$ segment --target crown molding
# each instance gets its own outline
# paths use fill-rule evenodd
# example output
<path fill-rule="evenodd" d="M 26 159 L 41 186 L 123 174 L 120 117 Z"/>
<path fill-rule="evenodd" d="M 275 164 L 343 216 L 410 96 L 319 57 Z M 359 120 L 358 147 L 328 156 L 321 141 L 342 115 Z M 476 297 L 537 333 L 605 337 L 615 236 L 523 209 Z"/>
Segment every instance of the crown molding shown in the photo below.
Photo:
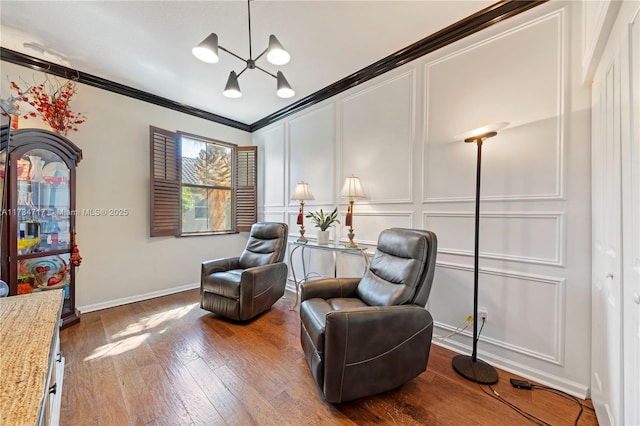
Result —
<path fill-rule="evenodd" d="M 306 108 L 325 100 L 418 58 L 446 46 L 504 20 L 519 14 L 539 5 L 546 3 L 549 0 L 502 0 L 441 30 L 426 37 L 354 73 L 251 124 L 251 133 Z"/>
<path fill-rule="evenodd" d="M 235 120 L 196 108 L 106 79 L 1 47 L 0 48 L 0 60 L 5 61 L 64 78 L 70 78 L 78 82 L 170 109 L 245 131 L 253 132 L 365 82 L 418 58 L 473 34 L 490 26 L 547 2 L 549 0 L 502 0 L 380 60 L 249 125 Z"/>
<path fill-rule="evenodd" d="M 77 82 L 160 106 L 224 125 L 246 131 L 250 131 L 250 125 L 199 109 L 162 97 L 90 74 L 11 50 L 0 47 L 0 60 L 5 61 L 64 78 L 71 79 Z"/>

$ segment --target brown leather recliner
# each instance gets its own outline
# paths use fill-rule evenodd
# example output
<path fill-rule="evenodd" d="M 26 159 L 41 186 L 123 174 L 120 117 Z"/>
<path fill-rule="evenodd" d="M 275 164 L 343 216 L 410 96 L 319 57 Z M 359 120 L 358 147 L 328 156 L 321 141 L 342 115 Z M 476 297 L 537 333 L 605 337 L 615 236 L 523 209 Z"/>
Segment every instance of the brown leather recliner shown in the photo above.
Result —
<path fill-rule="evenodd" d="M 237 321 L 246 321 L 267 310 L 284 294 L 288 272 L 287 265 L 282 262 L 286 251 L 288 232 L 288 224 L 271 222 L 255 223 L 251 228 L 250 236 L 245 249 L 239 257 L 232 257 L 207 261 L 202 263 L 201 272 L 201 308 Z"/>
<path fill-rule="evenodd" d="M 376 253 L 368 269 L 362 278 L 341 278 L 316 280 L 303 283 L 301 294 L 301 343 L 312 374 L 328 402 L 337 403 L 375 394 L 398 387 L 426 370 L 433 330 L 433 318 L 425 308 L 431 289 L 436 262 L 437 238 L 432 231 L 394 228 L 383 231 L 379 236 Z"/>

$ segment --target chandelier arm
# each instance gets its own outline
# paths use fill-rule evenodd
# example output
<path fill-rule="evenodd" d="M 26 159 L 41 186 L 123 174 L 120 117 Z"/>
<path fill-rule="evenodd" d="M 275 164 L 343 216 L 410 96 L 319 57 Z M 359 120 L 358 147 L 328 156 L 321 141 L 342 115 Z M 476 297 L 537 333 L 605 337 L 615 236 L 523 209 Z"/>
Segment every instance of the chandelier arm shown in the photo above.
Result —
<path fill-rule="evenodd" d="M 250 2 L 252 0 L 247 0 L 248 10 L 248 21 L 249 41 L 249 53 L 250 53 L 249 58 L 251 61 L 252 57 L 252 46 L 251 33 L 251 29 Z"/>
<path fill-rule="evenodd" d="M 227 49 L 219 45 L 218 46 L 219 49 L 224 51 L 233 56 L 246 63 L 247 61 L 247 60 L 234 53 Z"/>
<path fill-rule="evenodd" d="M 277 76 L 256 65 L 255 68 L 256 69 L 260 69 L 258 70 L 262 71 L 267 74 L 277 79 Z"/>
<path fill-rule="evenodd" d="M 254 61 L 258 61 L 258 59 L 260 59 L 269 49 L 268 47 L 264 49 L 264 51 L 257 56 Z"/>
<path fill-rule="evenodd" d="M 255 59 L 253 58 L 252 43 L 251 18 L 251 0 L 247 0 L 248 24 L 249 59 L 246 59 L 222 46 L 218 45 L 218 38 L 216 34 L 212 33 L 199 45 L 193 49 L 194 55 L 205 62 L 217 62 L 218 58 L 218 49 L 227 53 L 245 63 L 245 67 L 238 73 L 231 71 L 223 95 L 234 98 L 241 96 L 241 94 L 237 80 L 247 69 L 257 69 L 277 80 L 277 93 L 279 97 L 288 98 L 294 96 L 295 93 L 281 71 L 274 74 L 261 67 L 256 65 L 256 61 L 266 54 L 274 53 L 274 58 L 267 58 L 275 65 L 284 64 L 289 61 L 289 55 L 274 35 L 269 35 L 269 45 Z"/>
<path fill-rule="evenodd" d="M 245 72 L 248 68 L 248 66 L 246 66 L 241 72 L 237 74 L 237 77 L 240 77 L 241 74 Z"/>

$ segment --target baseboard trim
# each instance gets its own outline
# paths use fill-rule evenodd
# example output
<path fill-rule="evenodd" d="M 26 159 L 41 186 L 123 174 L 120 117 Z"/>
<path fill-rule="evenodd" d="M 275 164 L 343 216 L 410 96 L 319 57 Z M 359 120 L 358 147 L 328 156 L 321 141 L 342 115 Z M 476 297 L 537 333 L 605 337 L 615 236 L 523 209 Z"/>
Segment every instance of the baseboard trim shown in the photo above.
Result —
<path fill-rule="evenodd" d="M 288 277 L 287 280 L 285 290 L 291 291 L 291 292 L 295 294 L 296 292 L 296 288 L 295 283 L 292 277 Z"/>
<path fill-rule="evenodd" d="M 534 369 L 522 364 L 485 352 L 479 351 L 477 357 L 500 369 L 561 391 L 582 399 L 590 399 L 590 387 L 583 384 L 562 378 L 537 369 Z M 434 341 L 431 343 L 455 352 L 468 355 L 471 352 L 469 347 L 453 341 Z"/>
<path fill-rule="evenodd" d="M 194 283 L 181 286 L 152 292 L 104 302 L 78 307 L 77 310 L 82 314 L 123 305 L 155 298 L 193 289 L 199 288 L 200 283 Z"/>

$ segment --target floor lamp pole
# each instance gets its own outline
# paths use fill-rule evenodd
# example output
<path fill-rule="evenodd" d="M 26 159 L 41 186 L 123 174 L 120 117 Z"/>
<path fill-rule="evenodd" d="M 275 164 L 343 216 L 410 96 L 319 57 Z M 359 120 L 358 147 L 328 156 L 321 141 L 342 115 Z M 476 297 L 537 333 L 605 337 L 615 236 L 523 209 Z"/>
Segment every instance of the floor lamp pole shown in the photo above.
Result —
<path fill-rule="evenodd" d="M 478 329 L 477 324 L 478 312 L 479 274 L 479 236 L 480 214 L 480 199 L 481 177 L 481 171 L 482 149 L 483 140 L 481 139 L 476 140 L 477 146 L 476 188 L 475 203 L 475 231 L 474 266 L 474 290 L 473 313 L 473 331 L 472 362 L 477 362 L 477 353 Z"/>
<path fill-rule="evenodd" d="M 490 132 L 465 139 L 466 143 L 476 142 L 477 146 L 476 183 L 475 206 L 475 238 L 474 261 L 474 290 L 473 313 L 473 332 L 472 355 L 457 355 L 452 360 L 453 368 L 461 375 L 467 379 L 482 384 L 491 384 L 498 381 L 498 374 L 494 367 L 481 360 L 477 359 L 478 328 L 477 329 L 478 307 L 479 279 L 479 235 L 480 213 L 481 164 L 482 156 L 482 145 L 485 140 L 496 135 L 496 132 Z"/>

